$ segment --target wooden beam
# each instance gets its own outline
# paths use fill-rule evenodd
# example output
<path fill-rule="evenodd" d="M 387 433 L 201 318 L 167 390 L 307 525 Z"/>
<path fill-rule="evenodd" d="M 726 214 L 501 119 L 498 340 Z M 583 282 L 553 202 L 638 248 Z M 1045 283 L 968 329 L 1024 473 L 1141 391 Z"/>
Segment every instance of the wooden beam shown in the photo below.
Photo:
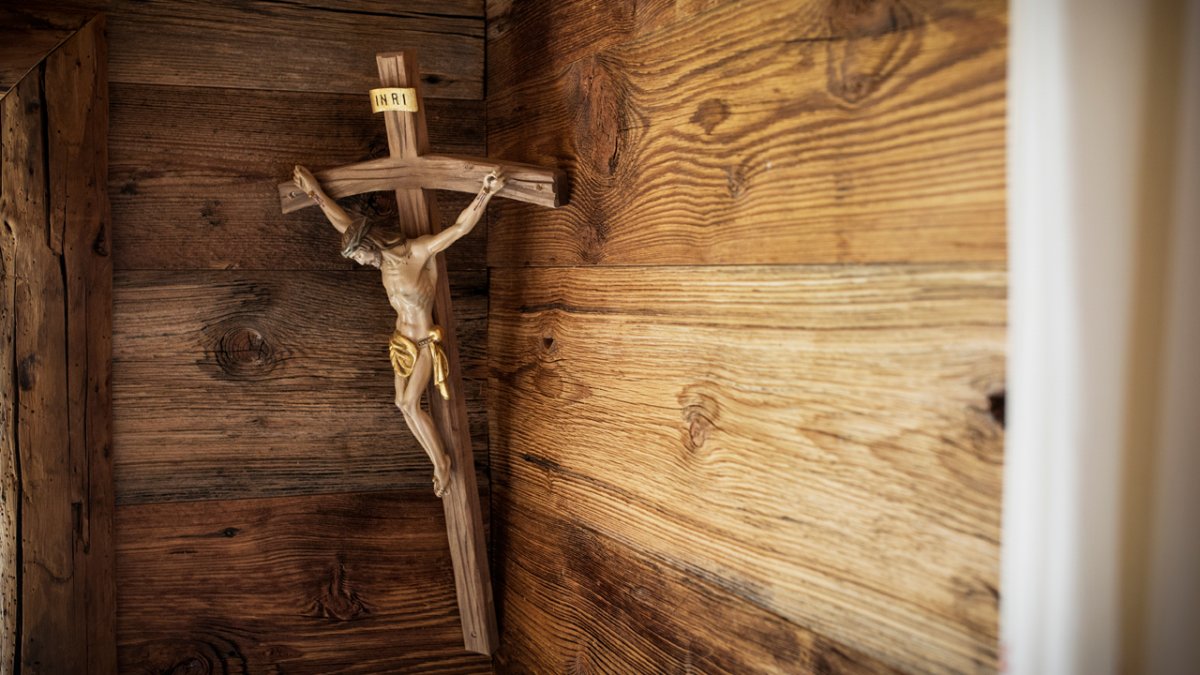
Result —
<path fill-rule="evenodd" d="M 527 164 L 494 160 L 483 161 L 473 158 L 450 155 L 426 155 L 418 157 L 393 157 L 381 158 L 319 171 L 315 175 L 327 193 L 335 199 L 396 188 L 410 190 L 419 188 L 448 190 L 476 194 L 484 177 L 498 169 L 505 172 L 509 182 L 496 196 L 552 208 L 562 205 L 565 180 L 561 172 Z M 279 183 L 278 188 L 283 213 L 291 213 L 316 204 L 298 189 L 293 181 Z"/>
<path fill-rule="evenodd" d="M 438 282 L 434 310 L 435 321 L 443 328 L 443 343 L 450 369 L 447 381 L 451 399 L 443 399 L 431 381 L 427 391 L 431 412 L 452 461 L 451 486 L 443 500 L 465 646 L 468 650 L 484 654 L 493 653 L 498 640 L 487 552 L 476 482 L 455 326 L 444 258 L 439 255 L 436 260 Z M 429 151 L 423 106 L 416 112 L 384 112 L 390 155 L 410 160 Z M 410 238 L 432 233 L 432 224 L 438 222 L 432 194 L 420 189 L 396 189 L 398 214 L 404 234 Z M 417 100 L 421 102 L 419 73 L 414 51 L 376 55 L 382 87 L 414 87 L 417 91 Z"/>
<path fill-rule="evenodd" d="M 0 409 L 5 439 L 0 445 L 0 474 L 7 516 L 0 520 L 0 541 L 4 594 L 0 672 L 115 673 L 115 609 L 113 579 L 111 455 L 109 401 L 111 290 L 106 184 L 107 162 L 107 86 L 103 18 L 96 18 L 68 40 L 2 99 L 0 214 L 4 224 L 0 335 L 3 339 Z"/>
<path fill-rule="evenodd" d="M 18 612 L 19 582 L 19 492 L 20 480 L 15 433 L 16 388 L 10 383 L 15 382 L 16 364 L 14 335 L 15 283 L 14 268 L 15 236 L 9 223 L 16 210 L 9 202 L 10 190 L 15 188 L 19 172 L 7 167 L 11 157 L 16 158 L 9 137 L 10 115 L 18 109 L 0 96 L 0 222 L 0 310 L 0 382 L 0 673 L 15 673 L 19 618 Z"/>

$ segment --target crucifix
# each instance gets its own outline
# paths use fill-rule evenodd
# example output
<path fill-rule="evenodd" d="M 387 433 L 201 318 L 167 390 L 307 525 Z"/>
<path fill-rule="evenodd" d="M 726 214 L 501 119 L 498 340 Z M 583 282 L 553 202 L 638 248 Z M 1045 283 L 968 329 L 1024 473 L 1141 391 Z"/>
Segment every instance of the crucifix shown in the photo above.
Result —
<path fill-rule="evenodd" d="M 430 154 L 415 52 L 407 50 L 376 55 L 382 88 L 370 91 L 373 109 L 384 114 L 390 156 L 315 172 L 298 166 L 292 181 L 278 185 L 284 214 L 317 204 L 343 234 L 343 254 L 361 263 L 380 266 L 391 302 L 398 315 L 395 333 L 388 347 L 396 378 L 397 404 L 417 439 L 435 463 L 434 488 L 443 501 L 465 648 L 476 653 L 492 654 L 498 639 L 491 585 L 445 263 L 438 253 L 471 229 L 493 195 L 550 207 L 559 207 L 563 181 L 560 172 L 529 165 L 478 158 Z M 355 219 L 335 204 L 338 198 L 382 190 L 395 190 L 402 237 L 394 242 L 370 241 L 369 224 Z M 432 189 L 479 193 L 451 228 L 435 233 L 437 218 Z M 425 383 L 430 417 L 420 410 L 420 387 Z"/>

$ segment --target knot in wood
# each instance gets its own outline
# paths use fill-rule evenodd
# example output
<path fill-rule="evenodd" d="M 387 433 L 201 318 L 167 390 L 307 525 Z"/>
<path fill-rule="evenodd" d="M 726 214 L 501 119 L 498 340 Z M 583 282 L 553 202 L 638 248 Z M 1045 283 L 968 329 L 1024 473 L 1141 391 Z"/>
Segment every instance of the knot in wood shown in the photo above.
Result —
<path fill-rule="evenodd" d="M 864 103 L 919 53 L 921 33 L 919 17 L 904 3 L 894 0 L 878 0 L 867 2 L 856 0 L 844 0 L 833 3 L 829 10 L 829 31 L 836 39 L 828 40 L 828 91 L 844 103 L 854 106 Z"/>
<path fill-rule="evenodd" d="M 172 675 L 209 675 L 212 671 L 211 664 L 206 660 L 196 656 L 192 656 L 174 665 L 168 672 Z"/>
<path fill-rule="evenodd" d="M 29 391 L 33 389 L 36 383 L 37 377 L 36 375 L 38 359 L 36 354 L 30 354 L 19 362 L 17 373 L 17 377 L 19 388 L 23 391 Z"/>
<path fill-rule="evenodd" d="M 219 336 L 215 349 L 215 359 L 220 369 L 229 376 L 238 378 L 261 376 L 270 373 L 276 363 L 274 349 L 265 336 L 253 327 L 245 326 L 236 326 L 228 329 Z"/>
<path fill-rule="evenodd" d="M 706 134 L 712 134 L 715 128 L 729 117 L 730 109 L 726 102 L 720 99 L 710 99 L 701 103 L 690 120 L 701 127 Z"/>
<path fill-rule="evenodd" d="M 707 385 L 696 385 L 685 388 L 679 398 L 682 408 L 682 417 L 684 424 L 682 436 L 683 445 L 687 456 L 696 457 L 701 453 L 711 433 L 718 427 L 717 422 L 720 417 L 720 405 L 715 395 L 709 392 Z"/>

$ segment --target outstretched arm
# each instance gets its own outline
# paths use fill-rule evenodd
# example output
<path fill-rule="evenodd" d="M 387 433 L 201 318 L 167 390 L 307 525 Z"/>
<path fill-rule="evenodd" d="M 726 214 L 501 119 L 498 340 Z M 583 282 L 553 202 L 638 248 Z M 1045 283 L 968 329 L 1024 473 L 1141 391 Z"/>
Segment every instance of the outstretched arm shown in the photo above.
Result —
<path fill-rule="evenodd" d="M 294 171 L 293 180 L 299 189 L 313 199 L 333 225 L 340 233 L 344 233 L 353 223 L 355 219 L 334 200 L 328 197 L 317 180 L 307 168 L 297 165 Z"/>
<path fill-rule="evenodd" d="M 423 237 L 416 243 L 424 246 L 430 255 L 434 255 L 443 251 L 471 231 L 483 215 L 485 207 L 491 199 L 506 183 L 506 178 L 503 173 L 498 170 L 485 177 L 482 188 L 470 205 L 463 210 L 453 225 L 436 234 Z"/>

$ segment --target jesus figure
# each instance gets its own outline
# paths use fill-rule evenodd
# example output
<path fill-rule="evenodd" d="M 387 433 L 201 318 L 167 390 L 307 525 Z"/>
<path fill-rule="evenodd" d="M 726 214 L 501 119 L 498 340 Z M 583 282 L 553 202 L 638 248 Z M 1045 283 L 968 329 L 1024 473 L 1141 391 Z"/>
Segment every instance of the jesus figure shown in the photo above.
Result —
<path fill-rule="evenodd" d="M 506 183 L 505 175 L 497 171 L 487 176 L 478 195 L 451 226 L 436 234 L 385 242 L 371 235 L 371 225 L 364 216 L 355 218 L 327 195 L 311 172 L 303 166 L 296 166 L 293 178 L 296 185 L 315 202 L 342 236 L 342 255 L 359 263 L 381 269 L 383 284 L 397 316 L 394 333 L 389 343 L 389 352 L 395 375 L 395 405 L 401 410 L 408 425 L 434 465 L 434 491 L 441 498 L 449 490 L 451 462 L 431 417 L 421 408 L 420 401 L 431 377 L 443 397 L 450 398 L 445 382 L 449 366 L 441 346 L 442 330 L 433 323 L 432 311 L 437 283 L 436 255 L 470 232 L 480 219 L 488 202 Z"/>

